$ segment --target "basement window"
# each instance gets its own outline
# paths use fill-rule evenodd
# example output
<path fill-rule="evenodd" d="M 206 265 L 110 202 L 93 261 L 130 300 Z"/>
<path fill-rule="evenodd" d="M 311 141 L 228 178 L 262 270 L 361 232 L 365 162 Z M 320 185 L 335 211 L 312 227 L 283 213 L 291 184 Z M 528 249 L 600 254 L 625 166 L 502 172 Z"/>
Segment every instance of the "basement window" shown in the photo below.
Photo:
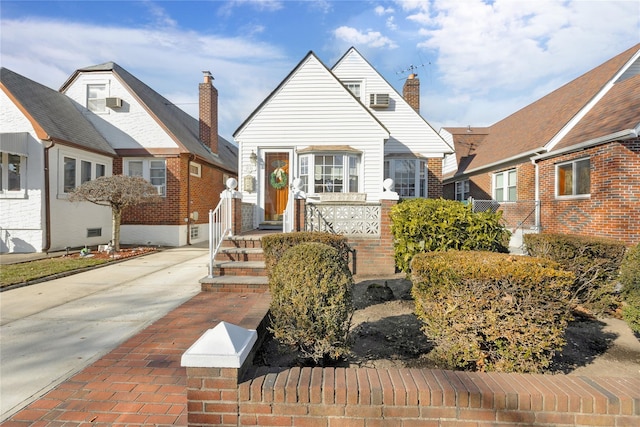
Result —
<path fill-rule="evenodd" d="M 96 237 L 98 237 L 102 236 L 102 228 L 90 228 L 88 229 L 87 230 L 87 238 Z"/>
<path fill-rule="evenodd" d="M 190 238 L 193 240 L 199 238 L 199 226 L 195 225 L 192 225 L 190 228 Z"/>

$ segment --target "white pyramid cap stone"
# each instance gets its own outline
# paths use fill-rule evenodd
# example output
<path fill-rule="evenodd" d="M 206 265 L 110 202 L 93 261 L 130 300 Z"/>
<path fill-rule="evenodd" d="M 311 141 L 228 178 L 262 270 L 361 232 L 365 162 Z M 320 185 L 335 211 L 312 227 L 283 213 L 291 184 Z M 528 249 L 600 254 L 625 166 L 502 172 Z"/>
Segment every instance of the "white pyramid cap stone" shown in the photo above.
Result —
<path fill-rule="evenodd" d="M 208 367 L 231 368 L 240 368 L 257 340 L 257 334 L 256 330 L 250 330 L 222 321 L 212 329 L 206 331 L 182 356 L 181 361 L 181 366 L 186 367 Z"/>

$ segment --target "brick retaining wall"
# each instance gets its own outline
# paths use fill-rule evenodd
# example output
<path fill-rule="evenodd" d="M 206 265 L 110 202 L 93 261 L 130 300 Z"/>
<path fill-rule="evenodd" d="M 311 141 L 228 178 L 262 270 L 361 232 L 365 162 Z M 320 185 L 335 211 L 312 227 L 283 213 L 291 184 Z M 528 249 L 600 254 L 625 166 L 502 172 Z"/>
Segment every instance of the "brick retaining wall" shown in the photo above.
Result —
<path fill-rule="evenodd" d="M 402 427 L 433 426 L 636 426 L 640 425 L 640 378 L 461 372 L 425 369 L 323 368 L 275 368 L 253 367 L 251 355 L 240 368 L 187 368 L 188 426 L 274 426 L 357 427 L 397 426 Z M 255 316 L 255 324 L 243 326 L 260 330 L 264 316 Z M 266 316 L 267 304 L 263 304 L 262 314 Z"/>

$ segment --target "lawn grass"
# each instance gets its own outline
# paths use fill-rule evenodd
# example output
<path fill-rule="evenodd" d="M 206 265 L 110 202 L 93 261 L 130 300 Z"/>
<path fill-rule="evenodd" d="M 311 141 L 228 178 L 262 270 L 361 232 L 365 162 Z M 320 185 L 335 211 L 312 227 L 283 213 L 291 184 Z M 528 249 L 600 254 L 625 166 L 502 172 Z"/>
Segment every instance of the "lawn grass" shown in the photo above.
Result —
<path fill-rule="evenodd" d="M 106 263 L 111 261 L 107 259 L 85 258 L 57 257 L 32 261 L 23 263 L 4 265 L 0 266 L 0 288 L 14 284 L 18 284 L 60 273 L 71 271 Z"/>

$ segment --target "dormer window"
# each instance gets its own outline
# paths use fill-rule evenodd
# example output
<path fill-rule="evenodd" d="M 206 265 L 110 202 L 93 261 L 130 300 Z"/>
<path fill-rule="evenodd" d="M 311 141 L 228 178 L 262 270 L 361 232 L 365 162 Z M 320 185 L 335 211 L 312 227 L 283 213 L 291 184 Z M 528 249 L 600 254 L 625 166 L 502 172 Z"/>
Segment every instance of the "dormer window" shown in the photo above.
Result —
<path fill-rule="evenodd" d="M 102 113 L 106 112 L 106 84 L 88 84 L 87 87 L 87 107 L 90 111 L 98 113 Z"/>
<path fill-rule="evenodd" d="M 361 89 L 362 85 L 361 82 L 357 81 L 345 81 L 344 84 L 347 89 L 349 89 L 356 98 L 361 99 Z"/>

